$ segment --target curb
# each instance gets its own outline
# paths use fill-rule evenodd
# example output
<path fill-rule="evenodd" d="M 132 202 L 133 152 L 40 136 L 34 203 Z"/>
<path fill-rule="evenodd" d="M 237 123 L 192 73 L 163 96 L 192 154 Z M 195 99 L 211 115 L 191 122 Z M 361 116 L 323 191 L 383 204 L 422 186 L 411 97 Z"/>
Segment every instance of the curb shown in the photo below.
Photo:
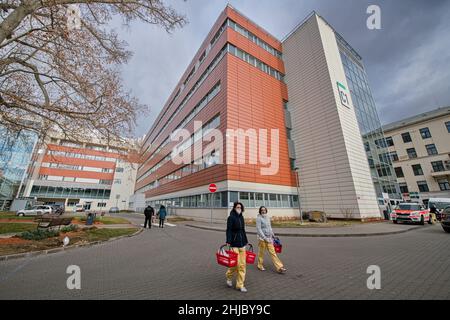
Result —
<path fill-rule="evenodd" d="M 367 233 L 347 234 L 303 234 L 281 233 L 276 233 L 277 236 L 290 237 L 366 237 L 377 236 L 392 235 L 405 233 L 414 230 L 421 228 L 421 226 L 416 226 L 403 230 L 388 232 Z M 198 226 L 187 224 L 185 226 L 199 229 L 220 232 L 225 232 L 225 230 L 203 226 Z M 245 233 L 255 235 L 258 234 L 254 231 L 248 231 Z"/>
<path fill-rule="evenodd" d="M 125 235 L 108 239 L 109 240 L 91 242 L 84 244 L 73 245 L 65 247 L 54 248 L 46 250 L 34 251 L 24 253 L 0 256 L 0 261 L 4 261 L 23 258 L 29 258 L 38 256 L 43 255 L 56 253 L 77 248 L 93 246 L 110 242 L 124 238 L 132 237 L 138 235 L 144 230 L 139 228 L 136 232 L 130 235 Z"/>

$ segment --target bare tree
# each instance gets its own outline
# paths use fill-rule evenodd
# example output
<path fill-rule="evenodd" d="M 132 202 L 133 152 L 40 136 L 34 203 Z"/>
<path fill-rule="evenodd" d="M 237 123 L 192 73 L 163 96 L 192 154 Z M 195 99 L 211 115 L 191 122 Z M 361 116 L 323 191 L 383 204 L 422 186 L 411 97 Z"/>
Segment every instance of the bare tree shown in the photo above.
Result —
<path fill-rule="evenodd" d="M 120 137 L 129 136 L 134 128 L 136 118 L 145 108 L 123 87 L 117 66 L 127 62 L 131 55 L 126 49 L 126 43 L 120 40 L 115 33 L 108 28 L 108 24 L 114 15 L 120 15 L 127 25 L 134 19 L 161 26 L 168 32 L 183 26 L 186 22 L 185 18 L 159 0 L 1 0 L 0 10 L 0 123 L 11 130 L 29 129 L 38 132 L 42 138 L 51 129 L 56 130 L 71 140 L 82 140 L 87 132 L 106 141 L 120 141 Z M 79 25 L 73 24 L 73 16 L 80 12 Z"/>

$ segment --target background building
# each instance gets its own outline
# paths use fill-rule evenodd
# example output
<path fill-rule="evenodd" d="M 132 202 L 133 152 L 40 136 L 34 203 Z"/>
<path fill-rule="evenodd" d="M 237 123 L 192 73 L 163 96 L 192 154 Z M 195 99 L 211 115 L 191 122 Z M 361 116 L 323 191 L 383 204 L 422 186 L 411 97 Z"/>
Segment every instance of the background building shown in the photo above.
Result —
<path fill-rule="evenodd" d="M 335 217 L 349 216 L 362 219 L 379 218 L 380 214 L 374 185 L 361 133 L 369 129 L 380 127 L 377 137 L 382 138 L 382 132 L 367 82 L 360 57 L 334 30 L 323 18 L 313 12 L 283 40 L 283 57 L 287 71 L 285 77 L 289 94 L 289 110 L 292 116 L 292 139 L 294 140 L 300 180 L 300 203 L 305 210 L 321 210 Z M 360 85 L 365 87 L 360 91 Z"/>
<path fill-rule="evenodd" d="M 386 143 L 389 150 L 389 155 L 394 163 L 394 170 L 400 186 L 401 192 L 406 199 L 417 199 L 419 196 L 425 203 L 429 198 L 440 197 L 450 198 L 450 107 L 443 107 L 432 111 L 421 114 L 408 118 L 383 126 L 386 137 Z"/>
<path fill-rule="evenodd" d="M 129 198 L 133 193 L 137 169 L 137 164 L 131 163 L 128 156 L 129 150 L 117 147 L 110 147 L 92 139 L 88 142 L 76 142 L 65 140 L 54 134 L 46 143 L 35 149 L 23 192 L 20 194 L 25 197 L 34 197 L 47 204 L 64 204 L 67 211 L 72 211 L 77 204 L 82 204 L 86 210 L 108 210 L 112 207 L 118 207 L 122 210 L 128 209 L 129 203 Z"/>
<path fill-rule="evenodd" d="M 18 191 L 26 177 L 27 169 L 29 165 L 32 154 L 38 139 L 35 133 L 27 131 L 22 131 L 13 133 L 4 127 L 0 125 L 0 211 L 8 210 L 14 198 L 18 195 Z"/>
<path fill-rule="evenodd" d="M 290 132 L 286 118 L 287 92 L 283 77 L 285 72 L 281 54 L 281 42 L 231 7 L 227 6 L 219 17 L 146 136 L 144 148 L 145 160 L 139 168 L 136 186 L 136 194 L 145 194 L 146 202 L 154 204 L 163 203 L 169 206 L 172 212 L 180 210 L 183 215 L 208 220 L 225 220 L 229 212 L 230 203 L 239 200 L 248 208 L 247 216 L 256 216 L 258 206 L 264 205 L 270 208 L 271 214 L 287 216 L 298 215 L 298 202 L 294 173 L 291 166 L 293 153 L 289 153 L 288 141 Z M 170 134 L 179 128 L 186 128 L 192 135 L 185 147 L 199 144 L 199 138 L 208 139 L 207 134 L 194 133 L 193 124 L 195 120 L 202 121 L 204 133 L 207 129 L 216 128 L 225 135 L 225 129 L 279 129 L 279 172 L 275 175 L 261 175 L 260 170 L 262 166 L 257 164 L 220 164 L 219 158 L 227 159 L 224 145 L 203 157 L 200 161 L 185 165 L 175 165 L 171 160 L 171 150 L 178 143 L 170 141 Z M 218 190 L 212 197 L 208 191 L 209 183 L 216 183 Z"/>

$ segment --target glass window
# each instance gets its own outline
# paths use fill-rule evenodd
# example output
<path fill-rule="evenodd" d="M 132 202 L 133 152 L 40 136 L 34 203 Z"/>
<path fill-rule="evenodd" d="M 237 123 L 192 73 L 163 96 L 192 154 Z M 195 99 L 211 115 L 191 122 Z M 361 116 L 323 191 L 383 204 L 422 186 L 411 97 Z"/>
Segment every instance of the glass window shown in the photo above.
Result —
<path fill-rule="evenodd" d="M 450 190 L 450 185 L 448 181 L 449 180 L 439 180 L 438 183 L 441 191 L 446 191 Z"/>
<path fill-rule="evenodd" d="M 292 207 L 297 207 L 299 206 L 298 199 L 298 195 L 293 195 L 292 198 Z"/>
<path fill-rule="evenodd" d="M 412 165 L 412 168 L 415 176 L 423 175 L 423 171 L 420 164 L 415 164 L 417 165 Z"/>
<path fill-rule="evenodd" d="M 392 161 L 395 162 L 393 161 L 398 161 L 399 159 L 397 154 L 394 150 L 394 152 L 391 152 L 390 155 Z"/>
<path fill-rule="evenodd" d="M 412 140 L 409 132 L 405 133 L 403 133 L 402 136 L 403 142 L 406 143 L 411 142 Z"/>
<path fill-rule="evenodd" d="M 409 193 L 409 192 L 408 188 L 406 184 L 399 184 L 401 194 L 402 193 Z"/>
<path fill-rule="evenodd" d="M 429 129 L 430 128 L 422 128 L 421 130 L 420 128 L 420 133 L 423 139 L 430 138 L 432 137 L 430 132 Z"/>
<path fill-rule="evenodd" d="M 277 196 L 276 194 L 269 194 L 269 201 L 270 207 L 278 207 L 278 203 Z"/>
<path fill-rule="evenodd" d="M 264 206 L 264 194 L 262 193 L 257 193 L 255 194 L 255 198 L 256 202 L 255 203 L 256 207 Z"/>
<path fill-rule="evenodd" d="M 444 166 L 443 161 L 433 161 L 435 162 L 431 162 L 433 170 L 433 172 L 440 172 L 445 171 L 445 167 Z"/>
<path fill-rule="evenodd" d="M 428 155 L 437 155 L 438 153 L 437 149 L 435 145 L 436 144 L 428 144 L 430 145 L 426 145 L 426 147 Z"/>
<path fill-rule="evenodd" d="M 408 156 L 410 159 L 417 158 L 417 154 L 415 150 L 415 148 L 410 148 L 406 150 L 408 151 L 407 152 Z"/>
<path fill-rule="evenodd" d="M 418 181 L 417 184 L 420 192 L 429 192 L 429 189 L 426 181 Z"/>
<path fill-rule="evenodd" d="M 281 206 L 284 207 L 289 207 L 289 200 L 288 195 L 282 194 L 284 195 L 280 195 L 281 202 Z"/>
<path fill-rule="evenodd" d="M 400 178 L 404 177 L 404 173 L 403 172 L 402 167 L 396 167 L 395 170 L 396 175 L 399 179 Z"/>
<path fill-rule="evenodd" d="M 386 140 L 385 138 L 387 145 L 388 146 L 394 146 L 394 143 L 392 137 L 386 137 Z"/>
<path fill-rule="evenodd" d="M 244 206 L 244 207 L 248 207 L 250 206 L 249 201 L 249 193 L 247 192 L 239 192 L 239 196 L 240 200 Z"/>

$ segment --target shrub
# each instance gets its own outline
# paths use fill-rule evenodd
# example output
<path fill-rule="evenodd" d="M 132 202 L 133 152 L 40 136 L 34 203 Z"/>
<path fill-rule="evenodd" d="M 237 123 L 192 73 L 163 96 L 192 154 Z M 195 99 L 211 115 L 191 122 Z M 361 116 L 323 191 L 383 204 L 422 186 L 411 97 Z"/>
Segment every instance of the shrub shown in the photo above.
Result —
<path fill-rule="evenodd" d="M 60 231 L 63 233 L 72 232 L 72 231 L 76 231 L 78 230 L 78 226 L 76 225 L 71 225 L 63 227 L 62 227 Z"/>
<path fill-rule="evenodd" d="M 56 237 L 59 235 L 59 231 L 44 230 L 36 229 L 38 230 L 28 231 L 24 232 L 19 235 L 20 238 L 27 240 L 42 240 L 47 238 Z"/>

